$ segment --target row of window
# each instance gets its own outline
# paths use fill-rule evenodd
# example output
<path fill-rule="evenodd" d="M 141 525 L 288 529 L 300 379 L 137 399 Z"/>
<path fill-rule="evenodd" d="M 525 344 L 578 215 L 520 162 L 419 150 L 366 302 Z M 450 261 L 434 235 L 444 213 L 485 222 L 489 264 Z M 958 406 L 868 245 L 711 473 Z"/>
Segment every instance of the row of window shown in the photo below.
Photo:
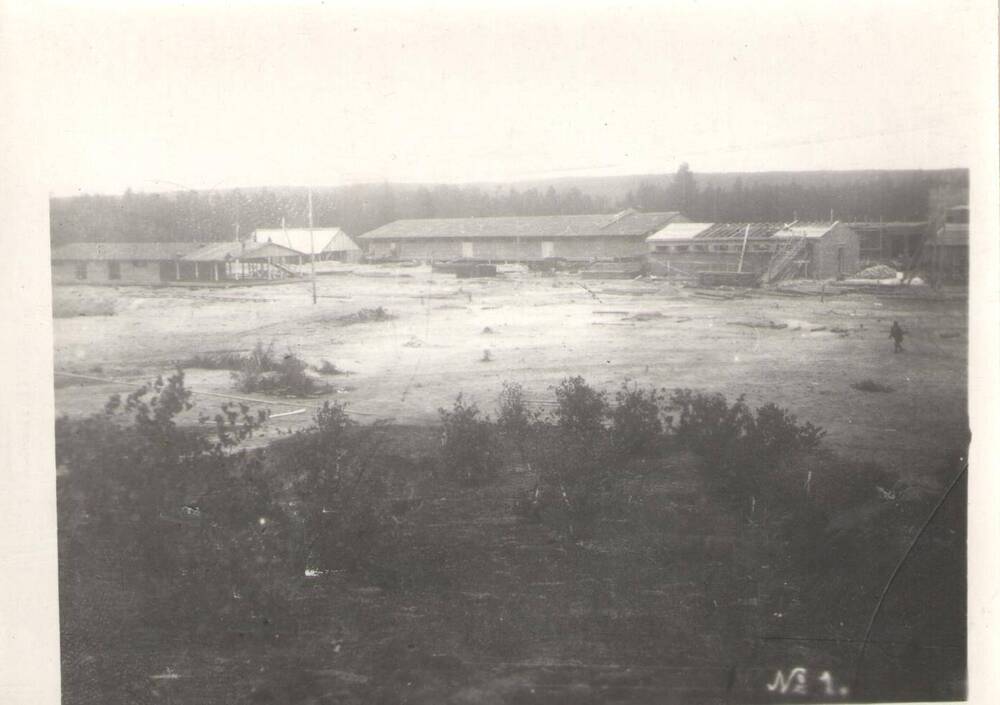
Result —
<path fill-rule="evenodd" d="M 113 280 L 121 279 L 121 262 L 110 261 L 107 263 L 108 271 L 108 279 Z M 88 277 L 88 262 L 79 262 L 75 264 L 75 277 L 79 280 L 86 280 Z M 131 262 L 133 267 L 145 268 L 149 263 L 144 260 L 135 260 Z"/>

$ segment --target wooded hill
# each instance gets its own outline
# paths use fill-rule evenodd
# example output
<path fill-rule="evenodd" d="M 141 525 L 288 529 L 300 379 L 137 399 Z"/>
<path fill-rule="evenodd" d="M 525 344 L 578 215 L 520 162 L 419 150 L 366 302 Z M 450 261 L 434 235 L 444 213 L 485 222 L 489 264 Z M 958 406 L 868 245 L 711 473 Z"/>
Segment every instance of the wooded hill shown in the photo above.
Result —
<path fill-rule="evenodd" d="M 941 206 L 967 202 L 968 170 L 721 173 L 695 174 L 684 164 L 675 174 L 561 178 L 510 183 L 430 184 L 394 183 L 364 184 L 312 189 L 315 226 L 338 226 L 355 236 L 396 219 L 485 216 L 608 213 L 631 207 L 646 211 L 679 210 L 694 221 L 726 222 L 745 221 L 787 222 L 795 219 L 868 221 L 933 220 Z M 280 227 L 283 217 L 290 228 L 308 224 L 308 189 L 297 187 L 266 187 L 243 189 L 141 193 L 127 191 L 121 195 L 86 195 L 50 199 L 52 245 L 78 241 L 215 241 L 231 239 L 263 227 Z"/>

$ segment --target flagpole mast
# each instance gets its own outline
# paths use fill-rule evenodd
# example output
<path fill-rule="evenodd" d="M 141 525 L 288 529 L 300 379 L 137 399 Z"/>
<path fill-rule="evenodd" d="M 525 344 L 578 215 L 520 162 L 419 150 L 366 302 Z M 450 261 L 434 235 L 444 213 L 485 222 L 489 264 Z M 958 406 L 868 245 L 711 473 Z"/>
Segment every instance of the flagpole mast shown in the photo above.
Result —
<path fill-rule="evenodd" d="M 313 229 L 313 210 L 311 188 L 308 192 L 308 206 L 310 246 L 310 260 L 312 284 L 312 296 L 314 306 L 317 302 L 315 259 L 314 234 Z"/>

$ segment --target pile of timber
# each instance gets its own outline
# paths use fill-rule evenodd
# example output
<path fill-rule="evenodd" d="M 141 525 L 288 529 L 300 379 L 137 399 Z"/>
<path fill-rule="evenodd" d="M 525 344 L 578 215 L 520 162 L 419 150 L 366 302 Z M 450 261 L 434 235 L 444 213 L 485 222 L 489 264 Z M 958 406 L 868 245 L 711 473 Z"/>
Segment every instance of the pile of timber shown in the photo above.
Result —
<path fill-rule="evenodd" d="M 745 288 L 754 287 L 758 285 L 759 275 L 753 272 L 722 272 L 702 271 L 697 274 L 698 285 L 702 287 L 718 287 L 723 286 Z"/>

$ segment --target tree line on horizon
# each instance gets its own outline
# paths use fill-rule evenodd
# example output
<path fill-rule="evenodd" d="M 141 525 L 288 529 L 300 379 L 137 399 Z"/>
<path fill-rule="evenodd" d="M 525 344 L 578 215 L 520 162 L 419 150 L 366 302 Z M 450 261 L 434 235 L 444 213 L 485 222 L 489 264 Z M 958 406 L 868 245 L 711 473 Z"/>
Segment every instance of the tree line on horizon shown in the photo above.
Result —
<path fill-rule="evenodd" d="M 934 221 L 941 204 L 956 205 L 967 200 L 968 172 L 871 172 L 848 179 L 794 178 L 779 184 L 745 174 L 725 182 L 708 175 L 702 180 L 683 163 L 674 175 L 643 178 L 637 186 L 616 197 L 587 193 L 575 185 L 539 187 L 456 185 L 362 184 L 312 190 L 314 226 L 339 227 L 353 237 L 398 219 L 613 213 L 630 207 L 642 211 L 678 211 L 695 222 L 787 222 L 799 220 L 888 221 Z M 50 231 L 52 245 L 83 241 L 223 241 L 245 236 L 257 228 L 294 227 L 308 225 L 308 191 L 304 188 L 262 188 L 139 194 L 128 189 L 123 195 L 83 195 L 50 200 Z"/>

